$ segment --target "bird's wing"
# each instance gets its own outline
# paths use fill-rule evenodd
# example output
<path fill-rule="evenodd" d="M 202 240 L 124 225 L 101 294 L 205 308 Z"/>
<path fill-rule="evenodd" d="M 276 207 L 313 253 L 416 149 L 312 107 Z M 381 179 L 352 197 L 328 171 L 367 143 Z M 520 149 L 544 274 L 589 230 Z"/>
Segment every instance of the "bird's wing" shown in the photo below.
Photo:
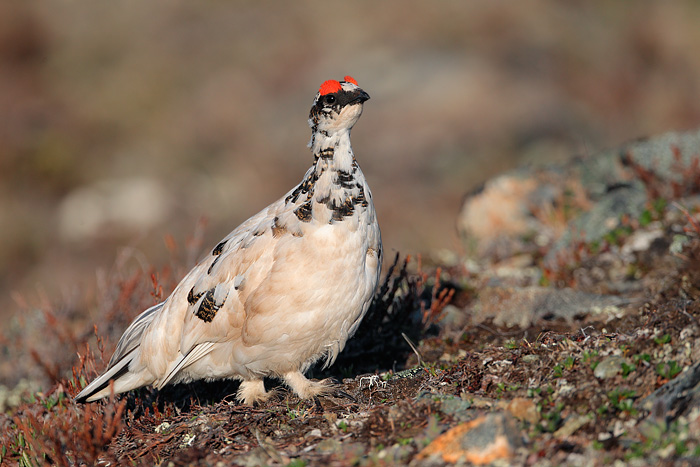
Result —
<path fill-rule="evenodd" d="M 142 312 L 128 327 L 121 337 L 117 345 L 116 349 L 111 358 L 108 365 L 107 370 L 113 367 L 134 349 L 139 346 L 141 337 L 145 329 L 152 321 L 155 316 L 162 308 L 165 303 L 162 302 Z"/>
<path fill-rule="evenodd" d="M 155 385 L 156 389 L 161 389 L 171 381 L 177 374 L 181 370 L 194 363 L 209 353 L 215 344 L 214 342 L 205 342 L 195 346 L 185 355 L 183 355 L 175 361 L 173 367 L 165 377 L 158 380 L 158 383 Z"/>
<path fill-rule="evenodd" d="M 274 251 L 281 240 L 301 238 L 292 234 L 298 226 L 292 226 L 290 221 L 282 225 L 282 219 L 288 219 L 289 214 L 296 218 L 282 198 L 242 224 L 216 245 L 206 258 L 187 274 L 166 301 L 162 312 L 157 315 L 148 331 L 149 335 L 141 340 L 141 357 L 149 362 L 155 373 L 164 376 L 158 379 L 160 386 L 173 379 L 178 372 L 205 356 L 215 348 L 214 344 L 239 339 L 247 316 L 244 304 L 246 296 L 268 277 L 273 266 Z"/>

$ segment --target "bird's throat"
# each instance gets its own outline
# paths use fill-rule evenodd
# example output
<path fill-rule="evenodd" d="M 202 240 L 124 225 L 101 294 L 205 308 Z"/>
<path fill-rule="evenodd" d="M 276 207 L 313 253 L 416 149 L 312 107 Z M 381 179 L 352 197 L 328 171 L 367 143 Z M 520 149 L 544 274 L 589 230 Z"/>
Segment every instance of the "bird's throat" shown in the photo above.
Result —
<path fill-rule="evenodd" d="M 314 132 L 311 142 L 311 147 L 314 157 L 315 172 L 319 175 L 323 172 L 329 169 L 334 170 L 351 171 L 358 166 L 351 146 L 350 135 L 350 129 L 331 133 L 320 131 Z"/>
<path fill-rule="evenodd" d="M 306 222 L 315 219 L 325 223 L 341 221 L 354 213 L 358 209 L 366 208 L 368 202 L 365 197 L 364 178 L 355 158 L 351 146 L 349 129 L 330 134 L 315 131 L 310 144 L 314 157 L 314 164 L 300 185 L 286 198 L 286 202 L 298 205 L 294 211 L 299 220 Z"/>

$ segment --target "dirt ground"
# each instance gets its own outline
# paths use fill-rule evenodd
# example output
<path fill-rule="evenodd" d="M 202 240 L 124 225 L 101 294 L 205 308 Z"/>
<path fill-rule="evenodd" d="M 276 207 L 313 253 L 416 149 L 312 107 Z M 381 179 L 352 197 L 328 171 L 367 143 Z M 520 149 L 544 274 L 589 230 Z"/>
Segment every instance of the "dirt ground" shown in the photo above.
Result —
<path fill-rule="evenodd" d="M 104 402 L 77 406 L 71 397 L 102 368 L 124 327 L 137 311 L 160 297 L 173 286 L 177 271 L 165 270 L 110 279 L 101 297 L 102 307 L 88 321 L 75 319 L 84 310 L 49 306 L 27 314 L 24 330 L 3 333 L 9 359 L 23 359 L 43 373 L 44 390 L 23 390 L 1 413 L 2 465 L 218 465 L 443 465 L 453 463 L 515 465 L 609 465 L 617 460 L 630 465 L 695 465 L 700 454 L 700 413 L 697 396 L 700 306 L 700 234 L 697 215 L 669 207 L 655 213 L 652 222 L 630 220 L 625 233 L 593 246 L 576 245 L 575 253 L 553 270 L 541 267 L 546 250 L 528 252 L 531 265 L 541 271 L 535 280 L 501 273 L 497 263 L 475 272 L 461 265 L 424 265 L 419 259 L 397 258 L 361 328 L 330 371 L 314 370 L 314 378 L 335 377 L 342 392 L 334 396 L 302 401 L 272 379 L 267 383 L 278 395 L 258 407 L 241 406 L 234 398 L 236 382 L 198 383 L 169 387 L 160 392 L 147 388 Z M 565 313 L 547 313 L 525 326 L 500 326 L 498 317 L 477 318 L 487 301 L 498 300 L 503 311 L 515 310 L 513 297 L 528 287 L 556 294 L 572 290 L 601 298 L 612 282 L 600 270 L 609 272 L 622 268 L 627 289 L 618 305 L 561 318 Z M 631 255 L 622 254 L 624 245 L 651 231 L 656 236 L 650 247 Z M 21 343 L 38 342 L 26 332 L 42 334 L 43 342 L 20 354 Z M 678 249 L 670 248 L 681 234 L 685 238 Z M 484 292 L 489 288 L 499 290 L 497 298 Z"/>

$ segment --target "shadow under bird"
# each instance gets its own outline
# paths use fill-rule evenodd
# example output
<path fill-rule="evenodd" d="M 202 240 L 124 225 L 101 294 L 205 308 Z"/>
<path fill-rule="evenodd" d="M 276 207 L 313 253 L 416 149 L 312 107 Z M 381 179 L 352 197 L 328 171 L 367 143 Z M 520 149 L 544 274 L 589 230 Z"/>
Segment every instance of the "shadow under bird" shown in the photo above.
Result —
<path fill-rule="evenodd" d="M 166 300 L 142 312 L 124 332 L 106 370 L 75 397 L 78 402 L 90 402 L 147 385 L 160 389 L 169 384 L 199 380 L 236 379 L 242 381 L 236 397 L 246 405 L 264 401 L 271 395 L 264 388 L 263 377 L 278 377 L 301 398 L 334 393 L 337 389 L 330 380 L 311 381 L 303 374 L 316 361 L 325 357 L 325 367 L 330 366 L 358 327 L 370 304 L 379 280 L 383 252 L 380 232 L 370 190 L 351 148 L 350 133 L 370 96 L 347 75 L 343 81 L 329 80 L 323 83 L 315 97 L 309 116 L 312 135 L 309 145 L 315 159 L 300 184 L 239 226 L 214 247 L 210 254 L 189 272 Z"/>

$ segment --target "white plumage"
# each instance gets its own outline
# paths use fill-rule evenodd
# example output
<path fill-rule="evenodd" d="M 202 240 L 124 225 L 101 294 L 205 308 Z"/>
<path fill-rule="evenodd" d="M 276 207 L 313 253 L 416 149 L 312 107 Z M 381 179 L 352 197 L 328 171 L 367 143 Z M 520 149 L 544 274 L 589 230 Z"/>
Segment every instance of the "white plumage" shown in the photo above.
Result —
<path fill-rule="evenodd" d="M 316 96 L 308 119 L 312 130 L 311 148 L 315 160 L 301 183 L 283 197 L 243 223 L 220 242 L 207 257 L 190 271 L 165 301 L 141 313 L 122 336 L 105 372 L 82 390 L 75 398 L 80 401 L 93 401 L 110 395 L 110 380 L 114 380 L 114 392 L 119 393 L 150 384 L 159 389 L 171 383 L 228 378 L 242 380 L 237 397 L 246 404 L 263 401 L 268 397 L 263 384 L 264 376 L 280 377 L 301 399 L 332 392 L 333 386 L 327 381 L 310 381 L 303 374 L 312 363 L 325 356 L 327 366 L 332 364 L 350 336 L 355 332 L 371 301 L 379 279 L 382 257 L 381 238 L 370 190 L 351 148 L 350 131 L 362 113 L 363 104 L 369 97 L 350 76 L 342 81 L 325 81 Z"/>

